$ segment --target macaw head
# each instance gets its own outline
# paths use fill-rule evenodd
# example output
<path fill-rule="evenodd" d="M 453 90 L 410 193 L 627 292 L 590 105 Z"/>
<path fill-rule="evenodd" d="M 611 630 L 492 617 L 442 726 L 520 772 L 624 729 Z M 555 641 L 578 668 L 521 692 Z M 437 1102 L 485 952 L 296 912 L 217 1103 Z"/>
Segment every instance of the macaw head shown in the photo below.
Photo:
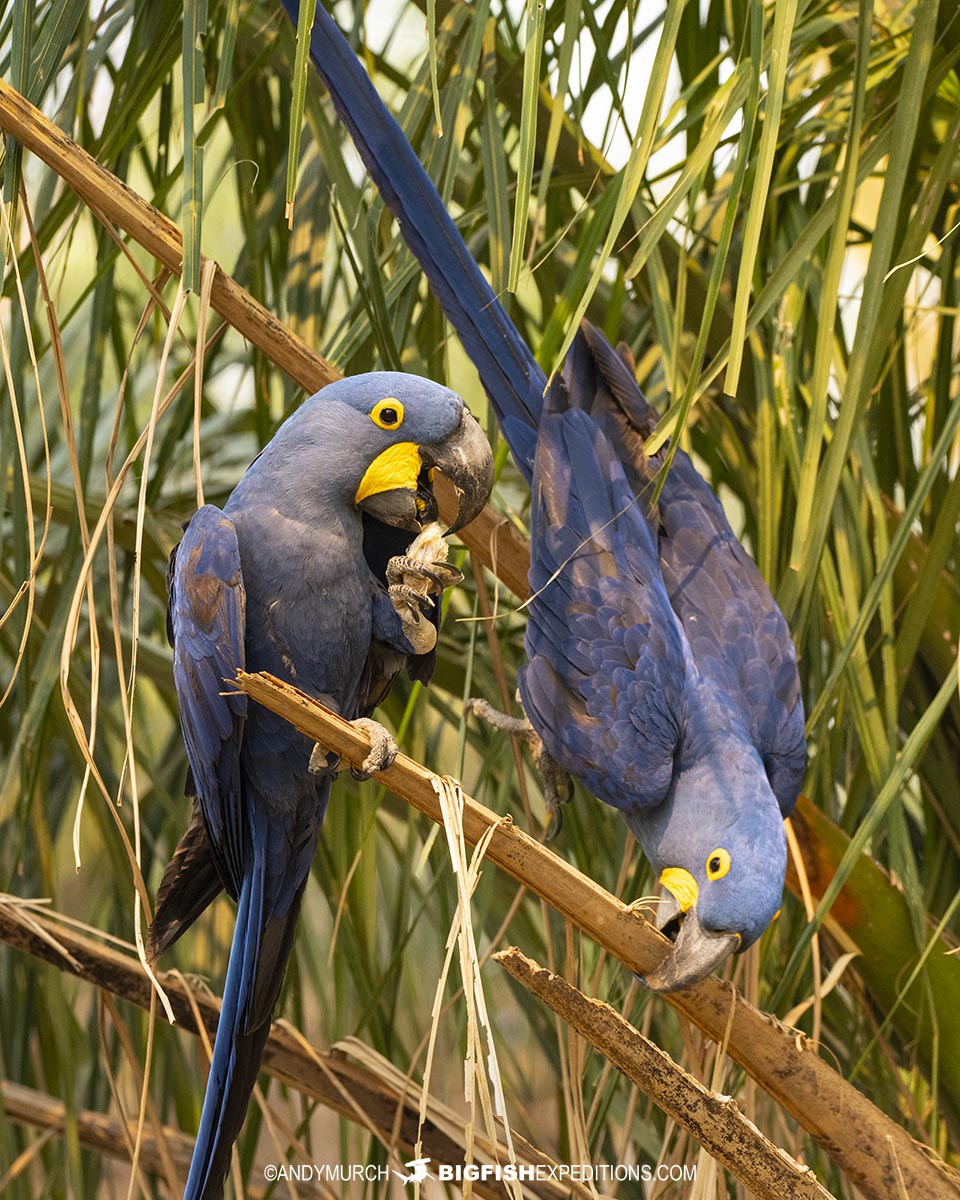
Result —
<path fill-rule="evenodd" d="M 493 461 L 490 446 L 479 425 L 457 393 L 430 380 L 400 372 L 375 372 L 339 379 L 305 402 L 283 425 L 267 451 L 282 457 L 288 470 L 304 466 L 297 485 L 308 491 L 314 479 L 318 490 L 355 505 L 383 524 L 415 532 L 437 517 L 438 509 L 433 487 L 435 470 L 445 477 L 457 494 L 457 511 L 448 531 L 455 532 L 480 514 L 493 485 Z"/>
<path fill-rule="evenodd" d="M 716 752 L 680 769 L 669 797 L 656 809 L 633 814 L 630 822 L 663 888 L 664 902 L 658 913 L 658 927 L 674 944 L 657 970 L 643 978 L 645 985 L 656 991 L 674 991 L 690 986 L 715 970 L 731 952 L 742 952 L 759 938 L 781 907 L 786 864 L 786 842 L 783 819 L 758 754 L 751 745 L 731 739 Z"/>

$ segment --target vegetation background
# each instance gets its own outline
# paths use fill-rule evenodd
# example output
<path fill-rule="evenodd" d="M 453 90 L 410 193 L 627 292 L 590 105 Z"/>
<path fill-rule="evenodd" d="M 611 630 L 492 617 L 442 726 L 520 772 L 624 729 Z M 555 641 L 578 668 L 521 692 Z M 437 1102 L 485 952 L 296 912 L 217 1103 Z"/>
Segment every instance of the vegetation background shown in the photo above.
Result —
<path fill-rule="evenodd" d="M 821 1051 L 888 1113 L 956 1164 L 960 1155 L 960 1049 L 947 1028 L 960 1010 L 960 983 L 941 969 L 960 906 L 960 709 L 956 687 L 960 264 L 960 17 L 938 0 L 715 0 L 655 2 L 341 2 L 334 10 L 541 363 L 553 369 L 579 312 L 634 349 L 641 383 L 693 452 L 786 612 L 800 652 L 811 738 L 806 796 L 858 840 L 842 872 L 865 850 L 887 870 L 865 908 L 836 910 L 817 938 L 793 896 L 759 947 L 730 966 L 748 998 L 819 1039 Z M 137 246 L 108 232 L 49 169 L 8 143 L 4 164 L 0 576 L 0 888 L 17 897 L 50 897 L 53 908 L 128 942 L 134 934 L 134 873 L 115 818 L 136 845 L 150 894 L 189 814 L 163 610 L 165 558 L 196 503 L 195 452 L 206 499 L 219 504 L 301 393 L 237 334 L 210 315 L 195 442 L 194 351 L 202 319 L 195 293 L 170 334 L 177 287 Z M 108 168 L 185 227 L 187 280 L 199 285 L 199 248 L 345 373 L 397 366 L 448 380 L 484 415 L 481 388 L 313 77 L 294 88 L 295 31 L 275 4 L 251 0 L 12 0 L 0 19 L 1 74 Z M 392 796 L 344 778 L 337 786 L 307 897 L 281 1013 L 319 1045 L 352 1035 L 419 1080 L 457 895 L 443 838 Z M 127 1195 L 127 1172 L 83 1145 L 74 1116 L 82 1110 L 136 1114 L 140 1088 L 126 1046 L 143 1062 L 149 1022 L 138 1010 L 105 1008 L 91 988 L 4 947 L 0 951 L 0 1076 L 64 1100 L 67 1133 L 50 1138 L 0 1117 L 0 1190 L 10 1197 Z M 483 969 L 511 1122 L 557 1161 L 696 1163 L 697 1147 L 491 963 Z M 522 653 L 523 612 L 489 574 L 467 568 L 467 584 L 450 599 L 433 686 L 397 685 L 382 712 L 412 757 L 457 776 L 480 801 L 541 827 L 540 784 L 507 742 L 462 714 L 466 696 L 511 697 Z M 514 942 L 606 999 L 810 1164 L 838 1198 L 855 1192 L 796 1126 L 596 947 L 489 866 L 473 898 L 480 953 Z M 650 893 L 648 869 L 615 813 L 579 794 L 554 849 L 625 899 Z M 164 1123 L 194 1130 L 205 1068 L 196 1042 L 157 1020 L 148 1091 Z M 386 1162 L 376 1137 L 273 1085 L 266 1096 L 317 1162 Z M 171 956 L 220 990 L 233 920 L 222 900 Z M 463 1004 L 453 1001 L 440 1017 L 432 1092 L 462 1107 Z M 86 763 L 61 698 L 61 649 L 67 641 L 68 683 L 115 811 L 92 782 L 77 816 Z M 282 1159 L 254 1109 L 240 1140 L 241 1166 L 260 1185 L 263 1163 Z M 528 495 L 501 445 L 495 507 L 525 528 Z M 664 1184 L 655 1194 L 707 1197 L 739 1194 L 702 1159 L 697 1183 Z M 84 578 L 85 545 L 107 507 L 103 539 Z M 154 402 L 182 376 L 182 386 L 158 422 Z M 146 429 L 114 502 L 106 497 Z M 465 621 L 496 603 L 495 622 Z"/>

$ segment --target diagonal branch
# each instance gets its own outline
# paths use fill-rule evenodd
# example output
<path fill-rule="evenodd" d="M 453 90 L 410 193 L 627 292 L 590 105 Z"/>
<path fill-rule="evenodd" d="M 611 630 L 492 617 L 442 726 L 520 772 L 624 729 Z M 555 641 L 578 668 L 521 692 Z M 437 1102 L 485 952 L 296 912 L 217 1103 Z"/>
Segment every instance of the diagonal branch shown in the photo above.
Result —
<path fill-rule="evenodd" d="M 717 1162 L 727 1169 L 753 1193 L 765 1200 L 832 1200 L 831 1194 L 818 1182 L 813 1172 L 772 1143 L 741 1113 L 732 1097 L 719 1097 L 676 1063 L 605 1002 L 589 998 L 561 977 L 540 966 L 514 946 L 492 955 L 516 981 L 546 1004 L 593 1045 L 676 1122 L 689 1131 Z"/>
<path fill-rule="evenodd" d="M 182 272 L 182 233 L 172 221 L 101 165 L 4 80 L 0 80 L 0 128 L 36 155 L 69 185 L 102 222 L 116 224 L 176 276 Z M 226 273 L 217 266 L 210 301 L 212 307 L 274 362 L 308 391 L 316 391 L 340 376 L 333 366 L 317 354 Z"/>
<path fill-rule="evenodd" d="M 787 1113 L 792 1115 L 870 1200 L 887 1200 L 898 1193 L 901 1177 L 911 1200 L 942 1200 L 960 1196 L 960 1178 L 817 1055 L 803 1035 L 750 1005 L 731 984 L 712 977 L 690 989 L 662 997 L 719 1044 L 729 1032 L 728 1052 Z M 667 950 L 667 941 L 640 916 L 512 823 L 510 817 L 501 817 L 464 794 L 463 830 L 472 845 L 493 830 L 485 856 L 535 893 L 639 975 L 654 970 Z M 348 722 L 293 687 L 269 675 L 240 673 L 236 682 L 242 690 L 288 720 L 309 737 L 358 767 L 369 752 L 369 740 Z M 397 795 L 439 824 L 442 819 L 434 774 L 402 753 L 391 767 L 376 777 Z"/>
<path fill-rule="evenodd" d="M 8 1119 L 23 1126 L 62 1135 L 67 1127 L 67 1109 L 63 1101 L 40 1091 L 3 1079 L 0 1083 L 0 1106 Z M 125 1163 L 129 1163 L 128 1145 L 137 1135 L 137 1122 L 131 1121 L 126 1125 L 115 1116 L 85 1109 L 69 1113 L 81 1146 Z M 173 1128 L 165 1127 L 162 1133 L 182 1182 L 186 1177 L 193 1150 L 194 1139 Z M 154 1133 L 148 1129 L 143 1132 L 139 1164 L 150 1173 L 161 1177 L 164 1171 L 163 1154 Z M 0 1192 L 24 1170 L 39 1142 L 34 1142 L 0 1179 Z M 308 1182 L 298 1182 L 298 1196 L 303 1200 L 315 1200 L 323 1194 Z M 264 1186 L 252 1185 L 246 1193 L 248 1200 L 263 1200 L 268 1190 Z M 161 1194 L 171 1194 L 161 1188 Z"/>
<path fill-rule="evenodd" d="M 61 1099 L 7 1080 L 0 1082 L 0 1107 L 9 1119 L 24 1126 L 63 1134 L 67 1126 L 67 1109 Z M 124 1162 L 129 1162 L 128 1147 L 137 1136 L 136 1121 L 130 1121 L 126 1125 L 116 1116 L 83 1109 L 70 1114 L 70 1120 L 75 1122 L 79 1142 L 83 1146 Z M 167 1150 L 179 1172 L 181 1180 L 185 1179 L 193 1148 L 193 1139 L 177 1130 L 166 1127 L 163 1132 Z M 162 1152 L 154 1133 L 148 1128 L 143 1132 L 139 1164 L 150 1173 L 162 1176 L 165 1169 Z M 6 1181 L 11 1181 L 15 1174 L 11 1168 Z M 0 1192 L 5 1181 L 0 1178 Z"/>

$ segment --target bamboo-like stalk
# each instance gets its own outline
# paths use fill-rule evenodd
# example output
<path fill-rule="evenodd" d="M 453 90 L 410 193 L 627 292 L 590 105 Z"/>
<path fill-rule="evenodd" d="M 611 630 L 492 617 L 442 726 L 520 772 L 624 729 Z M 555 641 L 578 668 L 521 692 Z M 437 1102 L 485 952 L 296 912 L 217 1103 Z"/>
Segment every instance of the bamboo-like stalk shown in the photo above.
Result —
<path fill-rule="evenodd" d="M 0 127 L 43 161 L 69 185 L 101 221 L 117 225 L 173 273 L 181 274 L 183 257 L 182 235 L 177 225 L 102 166 L 5 81 L 0 81 Z M 333 366 L 317 354 L 227 274 L 217 267 L 210 302 L 215 310 L 309 392 L 315 391 L 340 376 Z"/>
<path fill-rule="evenodd" d="M 942 1200 L 960 1196 L 960 1177 L 878 1108 L 815 1053 L 805 1036 L 750 1005 L 729 982 L 710 977 L 692 988 L 663 998 L 719 1044 L 728 1036 L 728 1053 L 784 1110 L 794 1117 L 868 1198 L 884 1200 L 899 1194 L 901 1178 L 911 1200 Z M 486 857 L 546 901 L 638 975 L 654 970 L 668 949 L 667 940 L 641 916 L 512 823 L 464 795 L 463 834 L 472 845 L 490 833 Z M 238 673 L 238 687 L 352 765 L 359 766 L 370 750 L 368 738 L 343 719 L 297 689 L 265 673 Z M 377 780 L 438 824 L 442 819 L 435 774 L 402 753 Z"/>
<path fill-rule="evenodd" d="M 710 1155 L 762 1200 L 831 1200 L 831 1194 L 819 1183 L 813 1173 L 765 1137 L 740 1111 L 732 1097 L 720 1097 L 678 1065 L 608 1004 L 589 997 L 561 977 L 540 966 L 514 946 L 492 955 L 512 977 L 573 1027 L 672 1118 L 691 1133 Z"/>
<path fill-rule="evenodd" d="M 8 1119 L 25 1126 L 63 1134 L 68 1121 L 65 1103 L 60 1098 L 3 1079 L 0 1083 L 0 1104 Z M 128 1146 L 137 1136 L 136 1121 L 130 1121 L 125 1131 L 121 1120 L 114 1116 L 84 1109 L 70 1114 L 70 1119 L 76 1123 L 78 1140 L 82 1146 L 121 1161 L 129 1162 Z M 166 1147 L 181 1177 L 185 1179 L 193 1147 L 193 1139 L 177 1130 L 164 1128 Z M 149 1128 L 143 1132 L 139 1165 L 152 1174 L 163 1174 L 164 1166 L 155 1135 Z"/>
<path fill-rule="evenodd" d="M 65 181 L 101 221 L 120 228 L 176 275 L 182 271 L 182 235 L 175 224 L 83 150 L 5 81 L 0 80 L 0 128 L 32 152 Z M 342 376 L 335 366 L 320 356 L 217 265 L 210 298 L 210 306 L 268 358 L 310 394 Z M 530 551 L 511 524 L 487 506 L 479 518 L 459 532 L 458 537 L 489 566 L 495 563 L 498 577 L 517 594 L 525 593 Z M 455 511 L 450 492 L 441 497 L 441 511 L 449 515 Z"/>
<path fill-rule="evenodd" d="M 404 1160 L 412 1155 L 418 1137 L 419 1089 L 407 1080 L 401 1086 L 336 1050 L 311 1046 L 295 1029 L 283 1022 L 274 1022 L 264 1053 L 262 1069 L 288 1086 L 319 1101 L 322 1105 L 377 1133 L 386 1145 L 397 1145 Z M 136 956 L 105 946 L 55 919 L 56 914 L 41 914 L 31 907 L 28 915 L 20 904 L 0 903 L 0 940 L 148 1011 L 153 989 Z M 198 1033 L 196 1013 L 211 1037 L 215 1034 L 221 1001 L 202 988 L 190 988 L 179 972 L 158 972 L 158 977 L 169 998 L 178 1024 L 189 1033 Z M 465 1161 L 458 1116 L 431 1100 L 421 1135 L 422 1150 L 436 1162 L 457 1166 Z M 544 1178 L 527 1184 L 531 1194 L 549 1200 L 572 1196 L 587 1200 L 590 1194 L 582 1185 L 559 1184 L 546 1178 L 555 1164 L 515 1135 L 519 1162 L 543 1166 Z M 495 1149 L 477 1136 L 475 1161 L 508 1160 L 507 1148 L 501 1143 Z M 474 1190 L 481 1196 L 502 1197 L 505 1190 L 477 1182 Z M 181 1164 L 181 1154 L 173 1153 L 176 1164 Z"/>
<path fill-rule="evenodd" d="M 0 1105 L 8 1119 L 26 1127 L 62 1134 L 66 1130 L 67 1114 L 65 1103 L 58 1098 L 7 1080 L 0 1080 Z M 129 1163 L 128 1145 L 137 1137 L 137 1122 L 131 1119 L 126 1126 L 118 1117 L 86 1109 L 70 1113 L 81 1146 L 122 1163 Z M 180 1175 L 181 1185 L 187 1177 L 195 1139 L 166 1125 L 162 1130 L 166 1147 Z M 155 1134 L 147 1128 L 142 1134 L 139 1163 L 150 1174 L 162 1176 L 164 1169 L 162 1156 Z M 309 1181 L 297 1180 L 297 1196 L 302 1200 L 315 1200 L 331 1195 L 330 1190 L 320 1190 Z M 251 1182 L 245 1190 L 246 1200 L 260 1200 L 268 1194 L 279 1194 L 274 1185 Z M 11 1181 L 21 1170 L 15 1162 L 4 1177 Z M 161 1186 L 161 1193 L 177 1200 L 170 1190 Z M 29 1149 L 20 1159 L 25 1161 L 31 1153 Z"/>

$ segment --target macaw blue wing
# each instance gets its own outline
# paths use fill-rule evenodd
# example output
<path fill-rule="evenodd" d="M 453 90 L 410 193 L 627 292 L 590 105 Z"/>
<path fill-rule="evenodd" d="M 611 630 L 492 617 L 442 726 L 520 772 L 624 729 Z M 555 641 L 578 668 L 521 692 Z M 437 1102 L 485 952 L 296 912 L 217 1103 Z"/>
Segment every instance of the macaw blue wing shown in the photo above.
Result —
<path fill-rule="evenodd" d="M 245 694 L 228 690 L 237 670 L 244 668 L 245 597 L 236 532 L 230 520 L 218 508 L 207 504 L 194 515 L 170 563 L 168 612 L 174 643 L 174 674 L 183 735 L 210 849 L 224 885 L 234 899 L 239 899 L 244 873 L 244 821 L 242 813 L 240 754 L 247 709 Z"/>
<path fill-rule="evenodd" d="M 564 411 L 548 411 L 542 419 L 535 463 L 532 541 L 539 549 L 531 567 L 531 598 L 526 640 L 529 661 L 519 675 L 524 708 L 552 757 L 602 799 L 623 810 L 656 805 L 668 792 L 681 733 L 687 662 L 683 633 L 672 610 L 659 567 L 655 537 L 625 475 L 617 450 L 583 404 L 592 381 L 567 374 L 570 390 L 558 385 L 550 396 L 572 405 Z"/>
<path fill-rule="evenodd" d="M 654 515 L 659 531 L 659 558 L 672 609 L 679 616 L 697 667 L 733 701 L 762 760 L 783 815 L 789 815 L 801 787 L 806 765 L 804 714 L 795 650 L 786 622 L 759 571 L 734 534 L 718 498 L 697 471 L 688 455 L 678 448 Z M 648 487 L 660 465 L 661 455 L 646 459 L 641 446 L 657 420 L 627 366 L 597 330 L 585 325 L 584 334 L 608 388 L 598 394 L 613 402 L 608 416 L 633 486 L 639 493 Z"/>
<path fill-rule="evenodd" d="M 694 658 L 701 672 L 715 681 L 734 702 L 765 767 L 769 781 L 784 817 L 791 812 L 803 781 L 806 757 L 803 708 L 794 647 L 785 621 L 757 568 L 735 537 L 718 504 L 689 461 L 680 462 L 678 454 L 671 469 L 669 494 L 665 488 L 658 506 L 662 528 L 660 551 L 663 574 L 673 607 L 683 625 Z"/>

